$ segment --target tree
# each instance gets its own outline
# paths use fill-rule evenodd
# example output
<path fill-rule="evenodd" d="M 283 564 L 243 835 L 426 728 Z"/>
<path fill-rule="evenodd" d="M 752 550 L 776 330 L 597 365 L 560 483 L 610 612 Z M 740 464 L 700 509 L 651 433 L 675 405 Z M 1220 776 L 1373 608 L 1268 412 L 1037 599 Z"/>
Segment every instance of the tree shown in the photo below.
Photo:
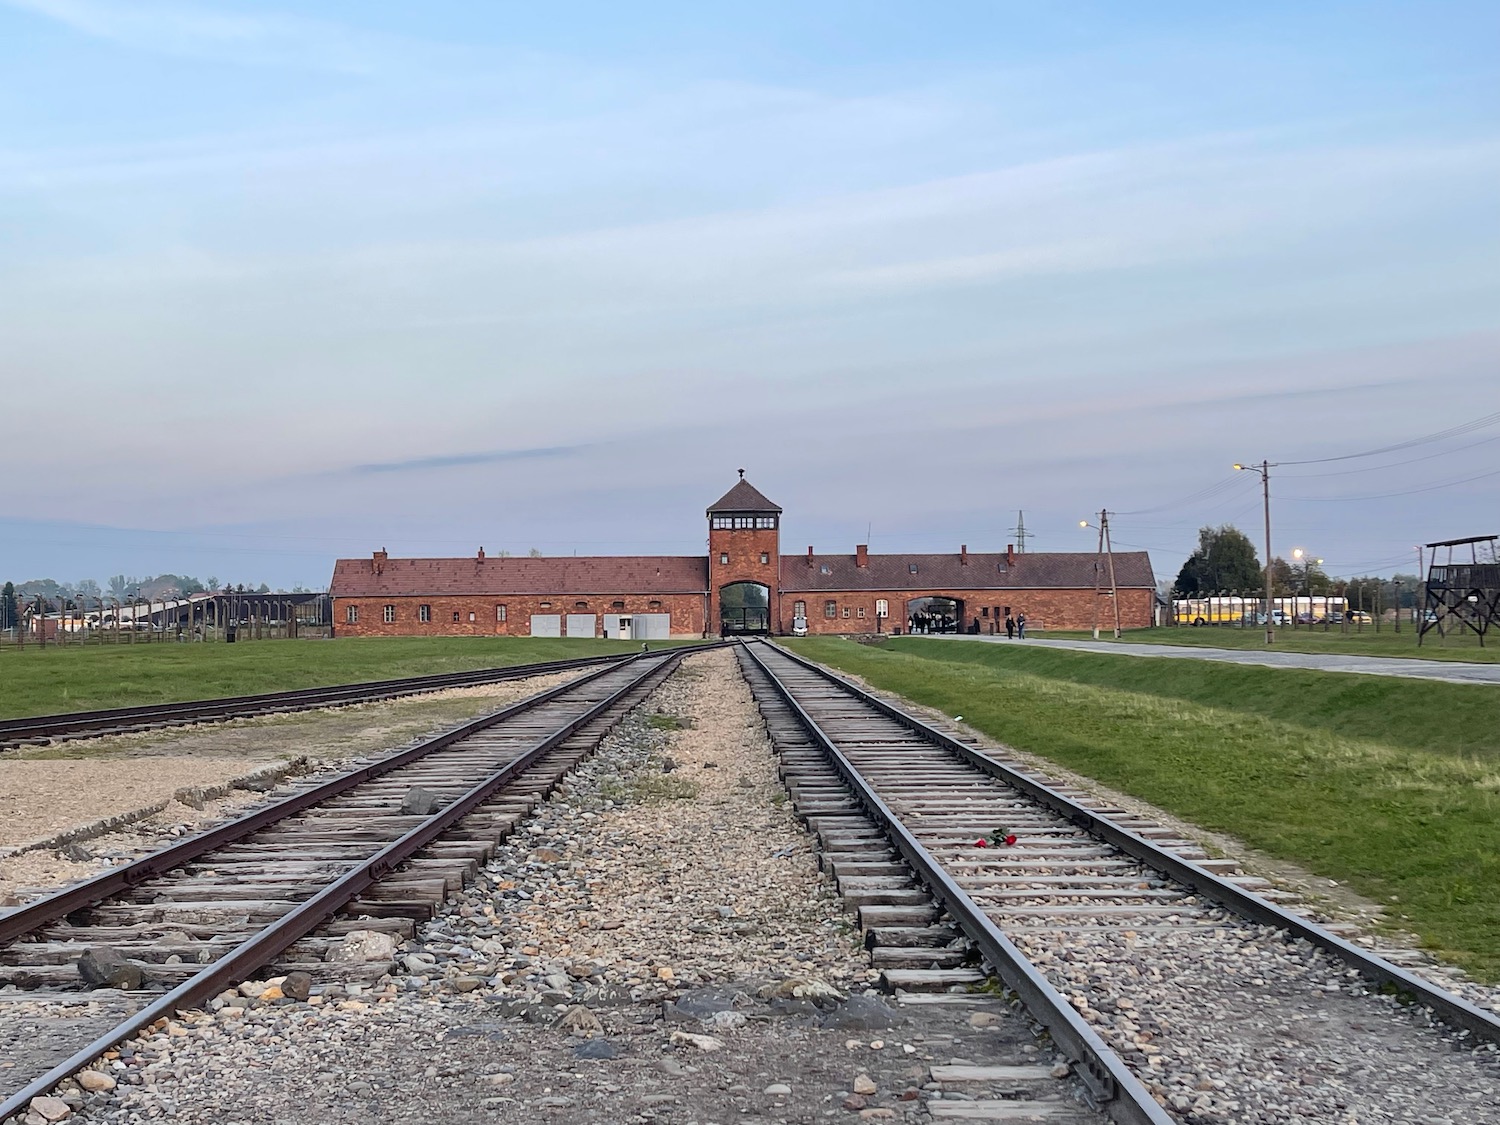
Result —
<path fill-rule="evenodd" d="M 107 583 L 111 596 L 118 600 L 124 600 L 127 596 L 138 583 L 137 579 L 132 576 L 128 577 L 122 574 L 118 574 L 108 578 Z"/>
<path fill-rule="evenodd" d="M 1222 591 L 1245 592 L 1256 590 L 1263 585 L 1264 576 L 1253 545 L 1246 535 L 1231 525 L 1200 528 L 1198 548 L 1183 565 L 1176 583 L 1178 591 L 1187 596 L 1211 595 Z"/>
<path fill-rule="evenodd" d="M 101 597 L 102 591 L 97 581 L 92 579 L 82 579 L 76 583 L 75 588 L 77 594 L 92 601 L 96 601 Z"/>
<path fill-rule="evenodd" d="M 16 628 L 20 623 L 20 610 L 13 582 L 7 581 L 0 592 L 0 629 L 9 629 Z"/>
<path fill-rule="evenodd" d="M 538 558 L 542 557 L 542 553 L 540 549 L 533 547 L 528 551 L 528 556 L 532 558 Z"/>
<path fill-rule="evenodd" d="M 207 590 L 214 592 L 218 591 L 219 587 L 219 581 L 218 577 L 214 575 L 210 575 L 206 581 Z"/>

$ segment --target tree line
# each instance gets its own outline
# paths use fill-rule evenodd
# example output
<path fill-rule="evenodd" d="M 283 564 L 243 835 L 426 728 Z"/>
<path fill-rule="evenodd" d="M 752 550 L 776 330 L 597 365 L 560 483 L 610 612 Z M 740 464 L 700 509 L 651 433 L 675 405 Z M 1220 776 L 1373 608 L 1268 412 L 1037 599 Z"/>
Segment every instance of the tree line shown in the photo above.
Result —
<path fill-rule="evenodd" d="M 221 583 L 218 576 L 211 576 L 201 582 L 194 576 L 166 574 L 139 576 L 119 574 L 110 576 L 105 586 L 90 578 L 69 582 L 46 578 L 16 582 L 6 581 L 0 589 L 0 631 L 19 626 L 26 607 L 36 605 L 39 599 L 45 612 L 83 611 L 100 607 L 105 600 L 127 604 L 133 601 L 165 601 L 200 593 L 245 593 L 268 594 L 274 592 L 269 584 Z M 278 593 L 309 593 L 300 583 L 289 591 L 277 589 Z"/>
<path fill-rule="evenodd" d="M 1184 563 L 1173 586 L 1177 597 L 1205 597 L 1224 593 L 1250 595 L 1264 594 L 1266 576 L 1253 543 L 1246 534 L 1231 525 L 1200 528 L 1198 547 Z M 1398 573 L 1390 577 L 1366 576 L 1343 579 L 1330 577 L 1315 559 L 1290 560 L 1277 556 L 1271 562 L 1273 597 L 1287 597 L 1302 594 L 1346 596 L 1351 604 L 1408 608 L 1418 605 L 1423 581 L 1419 575 Z"/>

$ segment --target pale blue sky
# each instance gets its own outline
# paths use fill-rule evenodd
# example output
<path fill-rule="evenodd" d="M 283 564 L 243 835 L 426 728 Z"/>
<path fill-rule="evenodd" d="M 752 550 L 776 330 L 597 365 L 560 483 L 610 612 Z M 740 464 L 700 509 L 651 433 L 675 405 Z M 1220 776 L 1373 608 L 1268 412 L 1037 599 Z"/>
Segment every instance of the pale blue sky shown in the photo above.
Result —
<path fill-rule="evenodd" d="M 0 578 L 170 571 L 321 586 L 336 554 L 497 552 L 698 552 L 703 510 L 739 468 L 787 509 L 784 549 L 850 550 L 869 533 L 874 550 L 1002 549 L 1021 508 L 1037 549 L 1090 549 L 1077 520 L 1109 505 L 1122 542 L 1151 547 L 1159 576 L 1174 575 L 1202 523 L 1236 520 L 1258 539 L 1258 494 L 1248 474 L 1201 501 L 1173 503 L 1228 477 L 1234 459 L 1305 459 L 1385 445 L 1500 409 L 1499 6 L 1489 3 L 1034 4 L 602 5 L 115 3 L 111 0 L 0 0 L 0 376 L 8 415 L 0 455 Z M 1497 530 L 1496 476 L 1424 492 L 1500 464 L 1486 433 L 1412 453 L 1278 475 L 1276 551 L 1303 545 L 1337 573 L 1393 570 L 1419 540 Z"/>

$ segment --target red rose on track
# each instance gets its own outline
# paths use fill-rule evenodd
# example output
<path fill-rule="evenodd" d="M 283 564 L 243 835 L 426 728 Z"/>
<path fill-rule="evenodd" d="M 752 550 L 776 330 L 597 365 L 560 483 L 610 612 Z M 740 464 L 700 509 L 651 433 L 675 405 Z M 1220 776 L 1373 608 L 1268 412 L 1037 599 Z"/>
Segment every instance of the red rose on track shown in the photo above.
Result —
<path fill-rule="evenodd" d="M 1006 836 L 1004 841 L 1007 846 L 1015 845 L 1017 837 L 1013 834 Z"/>
<path fill-rule="evenodd" d="M 986 839 L 980 838 L 974 843 L 973 847 L 983 848 L 988 846 Z"/>

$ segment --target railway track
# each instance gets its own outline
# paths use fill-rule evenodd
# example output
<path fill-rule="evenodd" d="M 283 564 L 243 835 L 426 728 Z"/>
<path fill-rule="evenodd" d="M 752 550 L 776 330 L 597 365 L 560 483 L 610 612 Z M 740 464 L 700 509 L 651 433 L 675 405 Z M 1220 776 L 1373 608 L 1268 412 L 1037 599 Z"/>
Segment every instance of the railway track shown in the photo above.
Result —
<path fill-rule="evenodd" d="M 382 931 L 406 937 L 476 870 L 533 806 L 692 650 L 676 649 L 620 660 L 436 737 L 327 781 L 315 783 L 239 818 L 0 916 L 0 982 L 20 990 L 0 994 L 0 1023 L 11 1033 L 6 1062 L 21 1058 L 27 1064 L 0 1069 L 0 1122 L 24 1113 L 29 1103 L 139 1029 L 204 1001 L 267 968 L 347 979 L 350 971 L 379 976 L 390 964 L 329 964 L 351 931 Z M 103 948 L 145 974 L 146 984 L 95 994 L 82 990 L 80 959 Z M 48 1020 L 48 1006 L 73 1018 Z"/>
<path fill-rule="evenodd" d="M 738 653 L 780 757 L 782 774 L 845 898 L 856 907 L 874 960 L 892 988 L 929 989 L 983 984 L 993 973 L 1009 986 L 1070 1059 L 1099 1108 L 1127 1125 L 1269 1121 L 1498 1121 L 1500 1018 L 1252 893 L 1187 841 L 1139 823 L 1122 811 L 1090 807 L 779 647 L 755 642 Z M 934 1117 L 1003 1117 L 1006 1105 L 929 1103 Z M 1469 1108 L 1461 1117 L 1427 1109 L 1458 1100 Z M 1302 1064 L 1301 1055 L 1322 1056 L 1325 1074 Z M 1410 1003 L 1403 1009 L 1378 990 L 1396 991 Z"/>
<path fill-rule="evenodd" d="M 0 750 L 72 739 L 86 738 L 197 723 L 216 722 L 262 715 L 362 703 L 464 687 L 495 683 L 538 675 L 622 662 L 629 654 L 572 659 L 243 696 L 0 720 Z"/>

